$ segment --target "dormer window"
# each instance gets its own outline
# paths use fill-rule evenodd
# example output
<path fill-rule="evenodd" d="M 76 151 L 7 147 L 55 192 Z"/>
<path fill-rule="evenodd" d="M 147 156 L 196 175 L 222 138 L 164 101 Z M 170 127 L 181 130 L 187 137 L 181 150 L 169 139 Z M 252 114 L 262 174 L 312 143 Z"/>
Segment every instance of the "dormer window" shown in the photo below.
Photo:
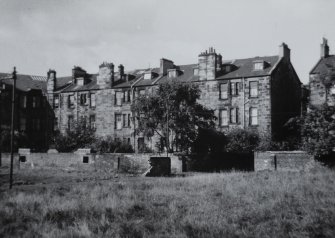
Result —
<path fill-rule="evenodd" d="M 194 68 L 193 70 L 193 74 L 194 76 L 198 76 L 199 74 L 199 69 L 198 68 Z"/>
<path fill-rule="evenodd" d="M 149 80 L 152 79 L 152 72 L 151 71 L 149 72 L 144 73 L 144 78 L 145 80 Z"/>
<path fill-rule="evenodd" d="M 169 70 L 168 71 L 168 77 L 170 78 L 174 78 L 180 75 L 177 73 L 179 73 L 177 69 L 171 69 Z"/>
<path fill-rule="evenodd" d="M 266 64 L 265 61 L 254 61 L 253 64 L 254 68 L 253 66 L 254 70 L 264 70 Z"/>
<path fill-rule="evenodd" d="M 84 78 L 80 77 L 81 78 L 77 78 L 76 81 L 78 86 L 83 86 L 84 84 Z"/>

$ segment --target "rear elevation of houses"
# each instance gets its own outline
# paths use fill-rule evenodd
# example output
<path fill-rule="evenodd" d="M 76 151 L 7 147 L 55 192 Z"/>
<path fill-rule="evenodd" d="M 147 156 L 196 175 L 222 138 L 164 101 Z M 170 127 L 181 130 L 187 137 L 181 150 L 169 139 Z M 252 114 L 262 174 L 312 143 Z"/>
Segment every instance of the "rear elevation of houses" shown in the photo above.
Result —
<path fill-rule="evenodd" d="M 310 105 L 318 107 L 326 103 L 327 105 L 335 106 L 335 55 L 329 55 L 329 48 L 328 44 L 327 39 L 323 38 L 323 41 L 320 47 L 320 58 L 316 64 L 310 72 L 309 79 L 310 96 L 309 99 Z"/>
<path fill-rule="evenodd" d="M 194 64 L 182 65 L 176 65 L 173 61 L 162 58 L 159 63 L 159 67 L 155 68 L 131 70 L 127 71 L 123 65 L 116 66 L 112 63 L 107 62 L 101 63 L 98 74 L 90 74 L 80 67 L 75 66 L 72 71 L 72 75 L 68 77 L 57 77 L 55 70 L 49 70 L 46 88 L 48 101 L 54 111 L 54 127 L 62 132 L 71 127 L 74 121 L 85 120 L 91 127 L 95 127 L 97 136 L 111 136 L 116 140 L 131 144 L 137 152 L 143 150 L 144 146 L 154 149 L 155 143 L 150 139 L 134 133 L 136 124 L 133 119 L 131 108 L 131 104 L 138 95 L 150 94 L 157 85 L 174 80 L 186 83 L 198 84 L 201 91 L 200 103 L 213 110 L 218 119 L 216 123 L 217 130 L 226 131 L 236 128 L 251 129 L 271 136 L 275 139 L 281 139 L 283 135 L 281 134 L 282 128 L 289 118 L 300 115 L 301 111 L 301 83 L 290 61 L 290 48 L 284 43 L 279 46 L 279 55 L 230 60 L 225 59 L 212 48 L 199 54 Z"/>

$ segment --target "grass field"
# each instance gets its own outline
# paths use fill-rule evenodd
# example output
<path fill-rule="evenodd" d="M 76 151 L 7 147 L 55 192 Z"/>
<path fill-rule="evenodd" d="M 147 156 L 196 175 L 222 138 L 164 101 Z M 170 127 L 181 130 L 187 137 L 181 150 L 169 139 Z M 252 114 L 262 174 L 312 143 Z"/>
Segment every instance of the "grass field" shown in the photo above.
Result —
<path fill-rule="evenodd" d="M 185 177 L 165 178 L 127 177 L 100 173 L 68 171 L 57 171 L 51 170 L 21 170 L 15 176 L 17 183 L 12 191 L 7 190 L 4 174 L 0 177 L 0 237 L 335 237 L 335 171 L 326 169 L 315 169 L 308 172 L 270 172 L 203 174 L 193 174 Z"/>

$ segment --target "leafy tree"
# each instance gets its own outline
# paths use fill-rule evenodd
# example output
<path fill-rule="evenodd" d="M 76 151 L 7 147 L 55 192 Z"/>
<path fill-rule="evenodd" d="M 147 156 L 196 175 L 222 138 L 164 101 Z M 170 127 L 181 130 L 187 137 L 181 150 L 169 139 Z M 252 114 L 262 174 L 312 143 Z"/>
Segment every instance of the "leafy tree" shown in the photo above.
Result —
<path fill-rule="evenodd" d="M 319 108 L 315 107 L 311 107 L 309 111 L 306 115 L 302 120 L 302 138 L 304 149 L 310 153 L 318 157 L 326 156 L 330 154 L 335 146 L 335 107 L 324 104 Z"/>
<path fill-rule="evenodd" d="M 2 152 L 10 152 L 11 132 L 10 128 L 9 127 L 5 127 L 1 129 L 0 140 Z M 14 141 L 14 148 L 13 146 L 14 151 L 17 151 L 19 147 L 24 148 L 29 147 L 29 141 L 26 134 L 22 132 L 15 130 L 14 133 L 14 138 L 13 143 Z"/>
<path fill-rule="evenodd" d="M 94 143 L 96 139 L 95 134 L 95 129 L 88 126 L 85 120 L 80 120 L 78 121 L 74 121 L 71 127 L 71 128 L 66 130 L 65 134 L 62 134 L 58 132 L 54 138 L 54 147 L 60 152 L 72 152 L 80 148 L 91 147 L 92 143 Z"/>
<path fill-rule="evenodd" d="M 170 151 L 173 150 L 173 145 L 177 146 L 181 151 L 187 151 L 198 136 L 198 129 L 203 128 L 210 128 L 214 127 L 214 121 L 216 118 L 213 110 L 210 110 L 197 102 L 200 97 L 200 90 L 198 86 L 194 84 L 183 83 L 176 81 L 160 84 L 154 92 L 150 95 L 139 96 L 132 106 L 132 110 L 138 122 L 137 129 L 137 133 L 142 132 L 146 137 L 151 137 L 155 134 L 159 135 L 166 148 Z"/>

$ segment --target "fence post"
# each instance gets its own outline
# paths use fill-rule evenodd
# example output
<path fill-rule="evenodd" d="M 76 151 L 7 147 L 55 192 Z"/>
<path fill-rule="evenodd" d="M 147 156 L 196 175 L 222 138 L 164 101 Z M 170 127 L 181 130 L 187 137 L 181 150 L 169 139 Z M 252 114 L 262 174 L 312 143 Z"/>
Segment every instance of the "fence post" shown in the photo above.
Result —
<path fill-rule="evenodd" d="M 274 159 L 275 171 L 277 171 L 277 158 L 275 154 L 274 155 Z"/>

